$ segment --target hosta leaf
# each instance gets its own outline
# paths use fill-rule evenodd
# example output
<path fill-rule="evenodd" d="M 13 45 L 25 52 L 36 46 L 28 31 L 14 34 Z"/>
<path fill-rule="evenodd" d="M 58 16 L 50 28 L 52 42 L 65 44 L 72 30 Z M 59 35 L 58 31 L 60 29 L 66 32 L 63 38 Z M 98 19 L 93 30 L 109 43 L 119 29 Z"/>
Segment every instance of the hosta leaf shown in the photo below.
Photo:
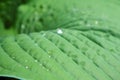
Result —
<path fill-rule="evenodd" d="M 19 33 L 23 33 L 38 32 L 42 30 L 47 30 L 59 28 L 80 28 L 78 29 L 85 28 L 101 28 L 114 29 L 118 31 L 120 30 L 119 25 L 120 27 L 119 21 L 120 17 L 119 15 L 120 11 L 119 9 L 119 5 L 118 5 L 120 2 L 116 0 L 113 1 L 113 0 L 106 1 L 102 0 L 90 0 L 92 1 L 86 0 L 76 0 L 72 1 L 66 0 L 31 0 L 30 2 L 24 5 L 21 5 L 18 10 L 18 17 L 16 21 L 16 26 Z"/>
<path fill-rule="evenodd" d="M 120 46 L 119 48 L 120 40 L 120 34 L 119 29 L 120 31 L 119 25 L 120 27 L 119 18 L 120 20 L 119 4 L 120 2 L 117 0 L 111 0 L 107 1 L 101 0 L 102 1 L 94 0 L 89 1 L 87 0 L 77 0 L 71 1 L 67 0 L 61 1 L 63 0 L 29 0 L 29 3 L 19 6 L 18 11 L 18 15 L 15 26 L 18 33 L 28 33 L 26 34 L 21 34 L 14 37 L 9 37 L 2 40 L 0 38 L 0 76 L 12 77 L 25 80 L 120 80 Z M 0 27 L 1 29 L 2 31 L 2 27 Z"/>
<path fill-rule="evenodd" d="M 16 37 L 10 37 L 5 39 L 2 43 L 0 47 L 0 75 L 6 76 L 6 75 L 10 76 L 14 76 L 21 79 L 30 80 L 81 80 L 119 80 L 120 78 L 120 61 L 119 45 L 120 43 L 119 37 L 116 37 L 108 33 L 93 30 L 93 31 L 89 30 L 84 32 L 84 31 L 65 29 L 56 29 L 58 30 L 44 31 L 37 33 L 32 33 L 28 35 L 24 34 L 22 34 Z"/>

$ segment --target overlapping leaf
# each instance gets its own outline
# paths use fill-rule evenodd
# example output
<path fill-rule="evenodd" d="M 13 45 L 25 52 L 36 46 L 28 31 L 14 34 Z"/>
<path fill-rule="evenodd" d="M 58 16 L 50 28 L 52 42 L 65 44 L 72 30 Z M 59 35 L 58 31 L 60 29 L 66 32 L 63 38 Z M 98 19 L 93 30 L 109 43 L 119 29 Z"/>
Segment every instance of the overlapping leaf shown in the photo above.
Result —
<path fill-rule="evenodd" d="M 111 0 L 108 2 L 93 0 L 90 2 L 87 0 L 77 0 L 73 1 L 65 0 L 67 1 L 47 0 L 32 0 L 27 4 L 23 5 L 19 7 L 19 12 L 16 24 L 16 28 L 19 33 L 28 33 L 26 34 L 21 34 L 15 37 L 9 37 L 3 40 L 0 45 L 0 76 L 6 76 L 15 77 L 20 79 L 31 80 L 120 80 L 120 52 L 119 54 L 120 48 L 119 46 L 120 42 L 120 34 L 119 30 L 120 30 L 118 21 L 119 17 L 119 10 L 118 5 L 114 4 Z M 113 13 L 112 9 L 118 13 Z M 94 4 L 97 2 L 99 4 Z"/>

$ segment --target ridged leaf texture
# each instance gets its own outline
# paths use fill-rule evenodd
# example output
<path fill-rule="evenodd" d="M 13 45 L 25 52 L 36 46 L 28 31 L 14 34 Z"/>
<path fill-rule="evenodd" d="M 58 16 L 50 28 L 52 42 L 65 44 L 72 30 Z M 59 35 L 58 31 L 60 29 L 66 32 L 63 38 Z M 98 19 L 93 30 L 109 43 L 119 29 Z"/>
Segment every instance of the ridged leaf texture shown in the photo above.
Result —
<path fill-rule="evenodd" d="M 120 34 L 119 29 L 120 31 L 119 25 L 120 27 L 119 18 L 119 1 L 117 0 L 102 1 L 95 0 L 91 0 L 91 2 L 87 0 L 73 0 L 75 1 L 65 0 L 28 0 L 29 2 L 23 5 L 19 5 L 17 18 L 15 24 L 16 32 L 22 33 L 16 36 L 10 36 L 4 39 L 0 37 L 0 76 L 12 77 L 23 80 L 120 80 Z M 2 20 L 0 26 L 3 26 Z"/>
<path fill-rule="evenodd" d="M 0 74 L 4 75 L 8 75 L 23 78 L 27 80 L 63 80 L 113 80 L 119 80 L 120 78 L 120 58 L 120 54 L 119 52 L 120 48 L 118 44 L 120 44 L 120 42 L 119 38 L 104 32 L 91 30 L 85 31 L 74 30 L 64 29 L 56 29 L 58 30 L 48 31 L 44 31 L 37 33 L 32 33 L 28 35 L 24 34 L 22 34 L 16 37 L 10 37 L 4 40 L 1 45 L 0 48 Z"/>
<path fill-rule="evenodd" d="M 103 0 L 90 0 L 92 1 L 86 0 L 76 0 L 72 1 L 66 0 L 62 1 L 64 0 L 57 1 L 59 0 L 31 0 L 30 2 L 24 5 L 19 6 L 18 11 L 18 16 L 16 20 L 16 29 L 18 32 L 19 33 L 23 33 L 38 32 L 42 30 L 48 30 L 55 29 L 60 27 L 65 28 L 85 28 L 87 27 L 92 28 L 90 27 L 95 28 L 110 29 L 115 30 L 119 32 L 120 28 L 118 27 L 120 26 L 119 21 L 120 17 L 119 14 L 120 12 L 119 8 L 119 1 L 115 0 L 116 1 L 111 0 L 107 1 Z M 118 4 L 116 4 L 117 2 Z"/>

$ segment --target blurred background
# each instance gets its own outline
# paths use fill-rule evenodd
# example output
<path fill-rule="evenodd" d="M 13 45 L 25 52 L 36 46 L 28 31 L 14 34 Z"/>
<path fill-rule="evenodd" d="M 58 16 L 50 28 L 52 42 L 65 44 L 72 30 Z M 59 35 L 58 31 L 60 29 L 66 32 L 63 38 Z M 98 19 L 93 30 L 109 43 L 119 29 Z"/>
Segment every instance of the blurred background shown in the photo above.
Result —
<path fill-rule="evenodd" d="M 1 38 L 9 35 L 13 35 L 15 33 L 12 26 L 14 25 L 16 19 L 17 9 L 19 5 L 24 4 L 28 1 L 26 0 L 0 0 L 0 39 L 3 39 Z M 9 77 L 0 76 L 0 80 L 20 80 L 18 79 L 17 79 Z"/>

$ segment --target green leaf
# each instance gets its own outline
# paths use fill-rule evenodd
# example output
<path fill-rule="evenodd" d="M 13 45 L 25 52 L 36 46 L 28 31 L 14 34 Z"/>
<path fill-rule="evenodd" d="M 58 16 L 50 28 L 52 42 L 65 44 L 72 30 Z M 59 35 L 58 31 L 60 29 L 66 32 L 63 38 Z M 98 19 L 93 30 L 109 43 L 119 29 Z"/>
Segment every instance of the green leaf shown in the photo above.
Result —
<path fill-rule="evenodd" d="M 72 1 L 66 0 L 62 1 L 62 0 L 56 1 L 58 0 L 30 0 L 30 2 L 26 4 L 19 6 L 18 11 L 18 15 L 16 20 L 15 27 L 18 33 L 27 33 L 25 34 L 21 34 L 14 37 L 8 37 L 0 41 L 0 76 L 14 77 L 19 79 L 28 80 L 120 80 L 120 42 L 120 25 L 119 21 L 120 17 L 119 4 L 120 2 L 116 0 L 111 0 L 107 1 L 101 0 L 102 1 L 94 0 L 89 1 L 87 0 L 76 0 Z M 0 33 L 5 31 L 0 23 L 1 28 Z M 0 34 L 1 35 L 5 35 L 4 33 Z M 6 33 L 9 34 L 9 32 Z"/>
<path fill-rule="evenodd" d="M 14 76 L 20 79 L 31 80 L 82 80 L 119 80 L 120 78 L 120 65 L 119 60 L 120 62 L 119 46 L 120 42 L 119 38 L 107 33 L 99 31 L 94 31 L 89 30 L 85 32 L 84 31 L 65 29 L 56 29 L 58 30 L 47 31 L 43 31 L 39 33 L 32 33 L 28 35 L 24 34 L 22 34 L 16 37 L 10 37 L 4 40 L 1 45 L 0 48 L 0 75 L 6 76 Z M 116 41 L 113 40 L 115 39 Z"/>
<path fill-rule="evenodd" d="M 73 28 L 71 29 L 80 28 L 78 29 L 85 28 L 94 28 L 111 29 L 119 32 L 120 28 L 118 27 L 120 26 L 119 21 L 120 17 L 119 15 L 120 11 L 119 9 L 119 5 L 117 5 L 120 3 L 119 1 L 115 0 L 116 1 L 111 0 L 107 1 L 101 0 L 100 1 L 96 0 L 90 0 L 92 1 L 86 0 L 76 0 L 72 1 L 66 0 L 62 1 L 64 0 L 56 1 L 58 0 L 31 0 L 29 3 L 19 6 L 18 11 L 18 17 L 16 21 L 16 27 L 18 31 L 18 33 L 23 33 L 38 32 L 42 30 L 49 30 L 59 28 Z M 118 2 L 118 4 L 117 3 Z"/>

